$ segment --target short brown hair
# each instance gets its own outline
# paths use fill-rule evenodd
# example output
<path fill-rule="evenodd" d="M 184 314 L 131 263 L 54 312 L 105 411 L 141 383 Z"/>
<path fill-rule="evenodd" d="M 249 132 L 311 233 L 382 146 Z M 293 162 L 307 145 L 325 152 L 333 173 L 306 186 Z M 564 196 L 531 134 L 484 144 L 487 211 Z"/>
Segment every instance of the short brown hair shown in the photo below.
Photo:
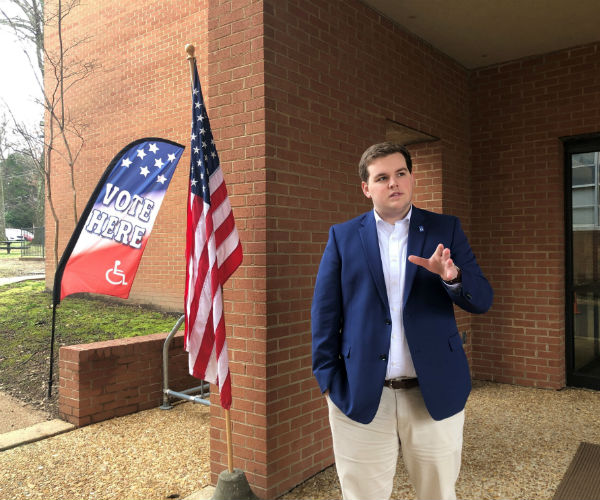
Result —
<path fill-rule="evenodd" d="M 385 142 L 381 143 L 375 144 L 366 149 L 359 162 L 359 174 L 362 181 L 367 182 L 369 176 L 368 167 L 375 159 L 388 156 L 396 153 L 400 153 L 404 156 L 409 172 L 412 173 L 412 161 L 409 151 L 401 144 L 390 142 Z"/>

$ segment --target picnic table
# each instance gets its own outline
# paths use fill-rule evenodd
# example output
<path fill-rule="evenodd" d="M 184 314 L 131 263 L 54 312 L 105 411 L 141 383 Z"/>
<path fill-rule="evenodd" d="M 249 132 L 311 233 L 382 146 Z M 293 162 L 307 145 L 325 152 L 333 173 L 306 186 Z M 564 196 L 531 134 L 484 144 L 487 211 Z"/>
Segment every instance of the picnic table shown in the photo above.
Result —
<path fill-rule="evenodd" d="M 12 248 L 18 248 L 20 249 L 24 247 L 27 242 L 24 240 L 3 240 L 5 241 L 0 241 L 0 249 L 6 249 L 8 254 L 10 254 Z"/>

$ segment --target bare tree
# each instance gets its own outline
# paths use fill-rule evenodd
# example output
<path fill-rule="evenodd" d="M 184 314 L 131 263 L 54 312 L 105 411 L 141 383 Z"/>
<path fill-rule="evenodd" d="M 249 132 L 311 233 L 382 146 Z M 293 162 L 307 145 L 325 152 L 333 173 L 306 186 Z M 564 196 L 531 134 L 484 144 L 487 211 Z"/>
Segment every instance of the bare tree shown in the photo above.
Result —
<path fill-rule="evenodd" d="M 0 9 L 2 16 L 0 20 L 0 25 L 8 26 L 12 29 L 21 41 L 25 42 L 29 46 L 35 48 L 37 61 L 37 67 L 43 77 L 44 70 L 44 54 L 43 50 L 44 44 L 44 0 L 10 0 L 10 2 L 19 8 L 21 12 L 19 16 L 9 16 L 4 9 Z"/>
<path fill-rule="evenodd" d="M 50 185 L 50 172 L 45 168 L 44 161 L 44 145 L 43 124 L 38 128 L 33 128 L 29 127 L 15 116 L 10 108 L 7 109 L 11 117 L 14 132 L 18 138 L 18 143 L 10 143 L 10 149 L 31 159 L 34 166 L 43 181 L 39 191 L 43 193 L 43 185 Z M 47 197 L 52 214 L 56 221 L 58 217 L 55 211 L 51 195 Z M 44 219 L 41 217 L 36 217 L 36 219 Z"/>
<path fill-rule="evenodd" d="M 0 8 L 0 23 L 11 28 L 23 42 L 36 45 L 37 69 L 25 48 L 24 51 L 35 73 L 41 92 L 45 115 L 46 126 L 44 135 L 29 131 L 24 124 L 17 121 L 12 113 L 15 128 L 22 139 L 22 152 L 28 155 L 37 153 L 41 149 L 35 143 L 42 137 L 42 156 L 33 159 L 42 170 L 46 186 L 46 198 L 55 224 L 54 239 L 54 265 L 58 266 L 59 217 L 54 205 L 51 182 L 53 171 L 54 154 L 58 155 L 67 162 L 70 173 L 74 224 L 78 222 L 77 195 L 75 180 L 75 165 L 85 143 L 84 136 L 85 124 L 70 113 L 65 98 L 70 89 L 89 76 L 96 66 L 95 61 L 82 59 L 77 56 L 79 46 L 89 41 L 89 37 L 66 41 L 64 34 L 65 21 L 75 8 L 80 4 L 80 0 L 54 0 L 44 7 L 44 0 L 9 0 L 20 9 L 20 14 L 12 17 Z M 51 49 L 44 44 L 44 32 L 53 32 L 57 34 L 58 45 Z M 57 147 L 57 139 L 62 147 Z"/>

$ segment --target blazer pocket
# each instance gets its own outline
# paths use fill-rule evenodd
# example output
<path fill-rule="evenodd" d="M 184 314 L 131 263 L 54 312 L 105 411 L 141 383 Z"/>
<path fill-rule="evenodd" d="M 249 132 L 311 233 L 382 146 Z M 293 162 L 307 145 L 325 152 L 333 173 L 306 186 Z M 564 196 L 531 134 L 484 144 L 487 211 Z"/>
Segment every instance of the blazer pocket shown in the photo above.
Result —
<path fill-rule="evenodd" d="M 449 337 L 448 340 L 450 350 L 454 352 L 459 352 L 463 349 L 462 344 L 462 340 L 460 335 L 457 331 L 456 333 Z"/>

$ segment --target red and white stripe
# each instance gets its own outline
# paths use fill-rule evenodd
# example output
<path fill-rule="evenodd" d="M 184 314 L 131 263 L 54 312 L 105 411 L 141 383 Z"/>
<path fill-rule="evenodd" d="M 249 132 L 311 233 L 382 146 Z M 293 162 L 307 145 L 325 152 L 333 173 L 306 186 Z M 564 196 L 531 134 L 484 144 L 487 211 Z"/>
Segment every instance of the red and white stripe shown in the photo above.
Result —
<path fill-rule="evenodd" d="M 207 204 L 190 190 L 188 204 L 186 259 L 187 263 L 185 301 L 186 326 L 185 331 L 185 348 L 189 354 L 189 367 L 191 375 L 219 386 L 222 408 L 229 409 L 231 405 L 231 381 L 229 371 L 224 315 L 222 286 L 242 262 L 242 249 L 235 223 L 221 168 L 217 168 L 210 177 L 209 184 L 211 204 Z"/>

